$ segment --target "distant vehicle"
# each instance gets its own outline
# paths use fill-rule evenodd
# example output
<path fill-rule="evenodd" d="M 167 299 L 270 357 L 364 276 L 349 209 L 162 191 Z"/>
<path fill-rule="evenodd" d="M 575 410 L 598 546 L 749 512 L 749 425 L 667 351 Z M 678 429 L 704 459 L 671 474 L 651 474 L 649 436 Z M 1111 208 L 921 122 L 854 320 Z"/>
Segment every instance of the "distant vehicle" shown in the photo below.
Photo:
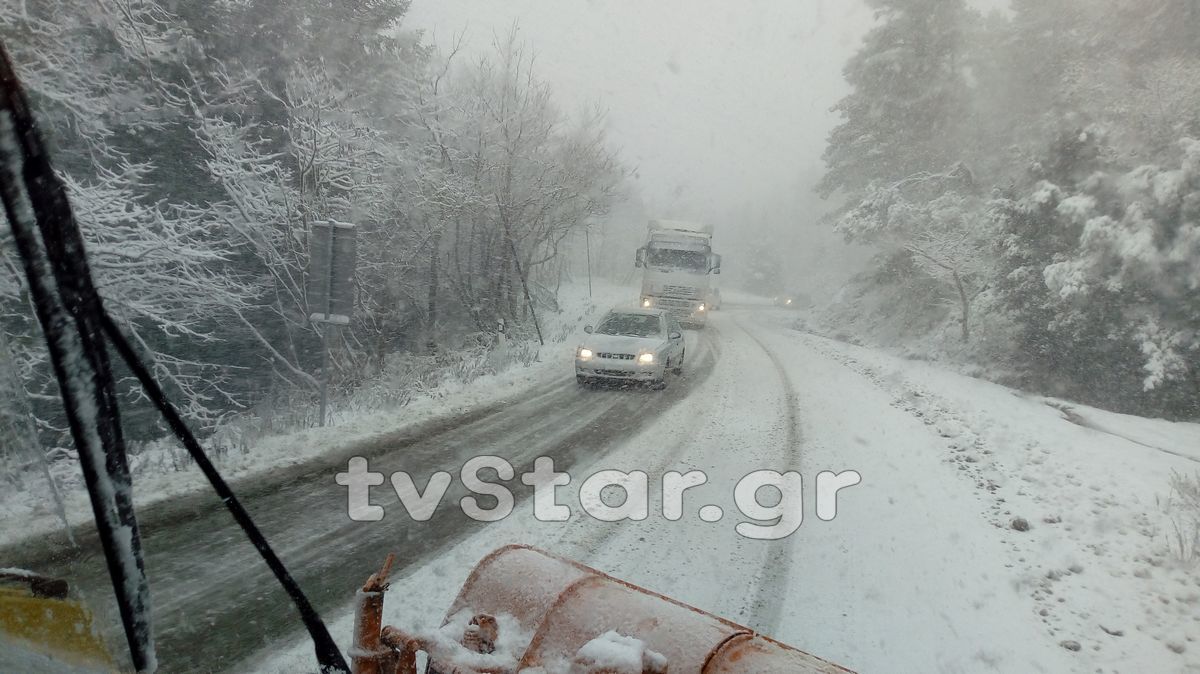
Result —
<path fill-rule="evenodd" d="M 713 286 L 715 287 L 710 288 L 708 299 L 706 303 L 708 311 L 717 311 L 721 309 L 722 303 L 722 299 L 719 287 Z"/>
<path fill-rule="evenodd" d="M 791 309 L 798 309 L 810 307 L 812 302 L 810 296 L 805 293 L 793 293 L 789 294 L 778 295 L 773 298 L 773 304 L 779 307 Z"/>
<path fill-rule="evenodd" d="M 588 326 L 585 330 L 590 336 L 576 349 L 575 366 L 577 379 L 580 384 L 589 385 L 605 382 L 611 383 L 648 384 L 656 388 L 665 388 L 667 371 L 680 376 L 685 359 L 685 342 L 681 325 L 675 317 L 662 309 L 614 309 L 607 313 L 597 327 Z"/>
<path fill-rule="evenodd" d="M 662 308 L 684 323 L 700 327 L 706 323 L 712 275 L 720 274 L 721 257 L 712 253 L 712 227 L 688 222 L 661 220 L 651 220 L 648 225 L 646 244 L 637 251 L 636 266 L 644 269 L 641 299 L 641 308 Z"/>

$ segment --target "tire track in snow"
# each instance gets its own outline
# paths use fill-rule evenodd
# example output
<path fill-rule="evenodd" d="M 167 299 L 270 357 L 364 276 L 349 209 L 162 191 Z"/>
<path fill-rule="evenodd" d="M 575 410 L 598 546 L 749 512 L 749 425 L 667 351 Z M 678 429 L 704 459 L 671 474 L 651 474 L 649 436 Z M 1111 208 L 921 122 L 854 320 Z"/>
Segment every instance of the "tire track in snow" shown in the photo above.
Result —
<path fill-rule="evenodd" d="M 456 474 L 465 459 L 481 452 L 509 459 L 518 475 L 531 469 L 535 456 L 552 456 L 558 470 L 569 471 L 603 456 L 704 382 L 708 369 L 701 367 L 665 392 L 581 392 L 572 375 L 541 390 L 431 425 L 373 437 L 314 463 L 286 471 L 238 494 L 322 614 L 344 611 L 362 577 L 348 570 L 361 569 L 368 574 L 388 552 L 403 552 L 393 572 L 421 566 L 483 527 L 453 506 L 464 493 L 460 481 L 455 480 L 430 522 L 414 522 L 398 511 L 377 523 L 356 523 L 347 517 L 345 489 L 334 484 L 334 473 L 345 469 L 345 453 L 370 458 L 372 470 L 388 474 L 404 469 L 423 479 L 437 469 Z M 143 529 L 147 548 L 160 660 L 172 672 L 245 671 L 240 662 L 270 641 L 295 638 L 299 627 L 284 597 L 218 503 Z M 72 578 L 74 590 L 98 600 L 93 608 L 101 625 L 116 625 L 104 567 L 91 548 L 66 556 L 54 557 L 40 567 L 48 573 Z M 372 502 L 385 505 L 397 503 L 386 485 L 376 488 Z M 528 491 L 510 483 L 520 508 L 527 502 Z M 698 364 L 714 357 L 700 353 Z"/>
<path fill-rule="evenodd" d="M 719 343 L 720 332 L 709 323 L 701 334 L 700 340 L 705 346 L 697 359 L 698 368 L 692 371 L 700 374 L 688 377 L 689 370 L 685 370 L 689 393 L 702 384 L 712 372 L 716 363 L 720 358 L 721 349 Z M 605 550 L 607 543 L 621 531 L 620 523 L 612 523 L 605 526 L 596 528 L 593 534 L 585 535 L 583 539 L 568 544 L 576 550 L 574 557 L 590 563 Z M 689 436 L 681 434 L 679 438 L 652 468 L 646 471 L 651 478 L 661 480 L 661 476 L 672 466 L 693 442 Z M 698 418 L 705 410 L 697 406 L 691 406 L 688 411 L 688 420 Z M 568 543 L 564 537 L 559 539 L 560 543 Z"/>
<path fill-rule="evenodd" d="M 749 611 L 754 618 L 748 626 L 760 633 L 768 635 L 778 633 L 782 619 L 782 613 L 790 571 L 793 561 L 793 543 L 790 536 L 770 542 L 764 561 L 757 590 Z M 770 359 L 777 373 L 784 392 L 784 419 L 786 443 L 782 450 L 788 464 L 782 468 L 787 471 L 801 471 L 801 455 L 799 450 L 802 440 L 799 423 L 798 398 L 794 387 L 786 372 L 782 359 L 762 340 L 738 321 L 734 322 Z"/>
<path fill-rule="evenodd" d="M 266 473 L 245 475 L 231 480 L 233 490 L 243 502 L 253 501 L 277 491 L 284 485 L 306 481 L 316 476 L 326 476 L 343 468 L 351 457 L 362 456 L 370 460 L 483 424 L 516 405 L 537 407 L 545 400 L 554 400 L 570 394 L 576 387 L 574 380 L 564 380 L 522 399 L 505 398 L 451 415 L 441 415 L 392 431 L 385 431 L 333 449 L 327 454 L 313 456 L 299 463 L 281 466 Z M 92 520 L 88 518 L 72 524 L 70 533 L 78 543 L 68 546 L 65 532 L 13 540 L 0 547 L 0 555 L 7 563 L 26 568 L 43 568 L 56 564 L 63 564 L 84 555 L 84 551 L 98 550 L 99 543 Z M 142 529 L 165 529 L 199 517 L 216 513 L 225 518 L 225 507 L 206 487 L 138 507 L 138 519 Z"/>

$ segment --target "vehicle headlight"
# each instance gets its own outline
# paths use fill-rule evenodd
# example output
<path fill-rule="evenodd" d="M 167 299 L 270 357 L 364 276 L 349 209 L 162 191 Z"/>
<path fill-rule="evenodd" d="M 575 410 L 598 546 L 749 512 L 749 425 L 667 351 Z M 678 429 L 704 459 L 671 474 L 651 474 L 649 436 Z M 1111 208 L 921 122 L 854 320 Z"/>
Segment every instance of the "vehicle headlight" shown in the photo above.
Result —
<path fill-rule="evenodd" d="M 649 298 L 643 298 L 642 303 L 642 307 L 645 308 L 651 308 L 652 306 L 652 300 Z"/>
<path fill-rule="evenodd" d="M 641 364 L 646 365 L 653 364 L 655 360 L 655 357 L 653 353 L 644 353 L 639 356 L 638 361 Z"/>
<path fill-rule="evenodd" d="M 787 305 L 791 305 L 793 302 L 793 300 L 791 299 L 787 299 L 786 302 Z"/>
<path fill-rule="evenodd" d="M 699 313 L 700 312 L 704 312 L 706 309 L 706 305 L 703 303 L 701 303 L 698 308 Z"/>
<path fill-rule="evenodd" d="M 591 349 L 580 347 L 577 353 L 578 357 L 582 360 L 590 360 L 594 355 Z"/>

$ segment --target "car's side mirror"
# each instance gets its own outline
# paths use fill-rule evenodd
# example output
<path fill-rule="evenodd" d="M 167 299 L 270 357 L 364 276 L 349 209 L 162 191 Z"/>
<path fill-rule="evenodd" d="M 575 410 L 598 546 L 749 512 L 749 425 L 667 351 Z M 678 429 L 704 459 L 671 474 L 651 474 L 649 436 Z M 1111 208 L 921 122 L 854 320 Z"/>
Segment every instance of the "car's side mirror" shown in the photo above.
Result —
<path fill-rule="evenodd" d="M 681 333 L 676 331 L 672 331 L 669 335 L 670 340 L 675 340 L 682 339 L 682 335 Z"/>
<path fill-rule="evenodd" d="M 593 326 L 589 325 L 588 325 L 584 327 L 584 332 L 588 334 L 592 334 L 594 330 Z"/>

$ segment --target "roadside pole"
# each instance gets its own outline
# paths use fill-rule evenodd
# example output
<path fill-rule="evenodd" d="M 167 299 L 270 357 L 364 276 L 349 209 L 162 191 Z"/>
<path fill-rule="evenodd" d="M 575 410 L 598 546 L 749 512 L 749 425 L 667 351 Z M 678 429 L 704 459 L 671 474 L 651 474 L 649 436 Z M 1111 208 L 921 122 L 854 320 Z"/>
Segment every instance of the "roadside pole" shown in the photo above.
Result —
<path fill-rule="evenodd" d="M 331 377 L 330 334 L 340 326 L 349 325 L 354 305 L 354 285 L 357 255 L 356 228 L 354 224 L 331 221 L 312 224 L 310 236 L 310 262 L 307 288 L 311 322 L 321 335 L 321 374 L 319 400 L 319 426 L 326 426 L 328 414 L 328 389 Z"/>
<path fill-rule="evenodd" d="M 322 352 L 320 389 L 319 402 L 319 418 L 318 425 L 321 427 L 325 426 L 327 418 L 328 396 L 328 389 L 330 377 L 329 339 L 328 337 L 329 333 L 333 328 L 331 324 L 326 320 L 321 328 L 321 348 Z"/>
<path fill-rule="evenodd" d="M 590 248 L 590 224 L 585 227 L 585 245 L 587 257 L 588 282 L 589 294 L 589 299 L 591 299 L 593 295 L 592 284 L 592 264 Z"/>

